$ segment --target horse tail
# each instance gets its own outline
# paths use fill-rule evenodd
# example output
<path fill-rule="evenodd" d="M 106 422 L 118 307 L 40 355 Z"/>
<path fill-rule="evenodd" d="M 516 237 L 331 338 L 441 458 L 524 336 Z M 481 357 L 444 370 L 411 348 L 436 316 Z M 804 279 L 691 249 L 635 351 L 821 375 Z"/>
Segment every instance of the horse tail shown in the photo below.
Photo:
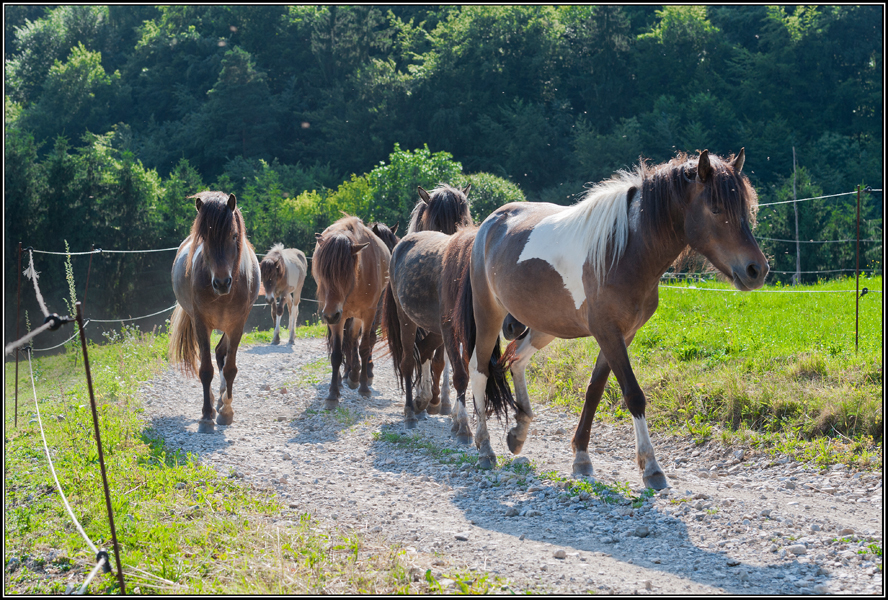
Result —
<path fill-rule="evenodd" d="M 182 372 L 187 375 L 197 376 L 199 349 L 193 321 L 189 314 L 178 304 L 171 316 L 169 350 L 171 362 L 179 365 Z"/>
<path fill-rule="evenodd" d="M 380 327 L 382 336 L 386 339 L 392 359 L 394 369 L 399 385 L 402 390 L 405 388 L 405 381 L 401 369 L 401 362 L 403 349 L 402 345 L 400 329 L 400 322 L 394 297 L 390 282 L 386 286 L 383 295 L 383 303 Z"/>
<path fill-rule="evenodd" d="M 508 409 L 516 410 L 516 404 L 507 378 L 507 374 L 517 346 L 511 343 L 504 354 L 501 349 L 498 335 L 488 366 L 489 373 L 485 389 L 487 416 L 494 414 L 499 418 L 505 418 L 508 422 Z M 470 358 L 475 350 L 476 336 L 477 332 L 474 314 L 473 297 L 470 276 L 470 269 L 467 264 L 461 278 L 457 302 L 453 314 L 454 336 L 458 344 L 462 343 L 464 356 Z"/>
<path fill-rule="evenodd" d="M 508 423 L 508 409 L 516 410 L 517 408 L 507 377 L 516 347 L 514 342 L 510 343 L 505 352 L 501 351 L 500 336 L 497 337 L 488 367 L 489 375 L 486 385 L 485 393 L 487 401 L 487 417 L 495 413 L 498 418 L 505 418 Z"/>

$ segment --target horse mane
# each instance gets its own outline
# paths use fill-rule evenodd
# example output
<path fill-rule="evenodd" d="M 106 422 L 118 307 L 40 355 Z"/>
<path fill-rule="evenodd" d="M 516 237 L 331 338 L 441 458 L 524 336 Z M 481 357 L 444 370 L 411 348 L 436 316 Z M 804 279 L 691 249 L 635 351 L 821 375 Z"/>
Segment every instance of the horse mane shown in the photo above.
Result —
<path fill-rule="evenodd" d="M 381 239 L 391 252 L 393 251 L 394 247 L 400 240 L 388 226 L 381 222 L 375 222 L 368 226 L 375 235 Z"/>
<path fill-rule="evenodd" d="M 344 288 L 354 279 L 358 264 L 352 249 L 354 242 L 355 224 L 342 219 L 332 225 L 318 238 L 317 245 L 312 258 L 312 274 L 318 285 L 318 297 L 320 298 L 322 286 L 326 286 L 332 290 L 345 296 L 349 290 Z M 362 225 L 361 221 L 355 217 L 347 217 L 353 220 Z"/>
<path fill-rule="evenodd" d="M 266 280 L 270 279 L 272 275 L 276 275 L 278 279 L 285 275 L 285 266 L 282 252 L 284 248 L 283 243 L 274 244 L 260 264 L 261 279 Z"/>
<path fill-rule="evenodd" d="M 458 228 L 472 224 L 469 203 L 466 194 L 462 191 L 447 184 L 439 183 L 429 194 L 429 203 L 420 198 L 411 214 L 408 233 L 412 233 L 420 231 L 439 231 L 451 236 Z"/>
<path fill-rule="evenodd" d="M 642 174 L 644 181 L 642 192 L 642 205 L 639 214 L 640 229 L 648 233 L 648 239 L 659 238 L 675 238 L 673 215 L 684 208 L 681 203 L 686 196 L 687 188 L 696 181 L 699 157 L 691 157 L 681 152 L 669 162 L 650 168 L 642 161 L 636 170 Z M 708 157 L 712 169 L 711 180 L 707 185 L 710 191 L 709 200 L 711 206 L 721 210 L 731 225 L 739 225 L 745 218 L 750 228 L 754 227 L 758 204 L 757 194 L 745 175 L 734 171 L 733 166 L 735 155 L 731 155 L 726 160 L 710 153 Z"/>
<path fill-rule="evenodd" d="M 219 191 L 203 191 L 188 197 L 188 199 L 201 199 L 203 203 L 192 225 L 190 233 L 191 245 L 186 266 L 187 275 L 193 262 L 195 249 L 203 243 L 205 247 L 203 251 L 218 250 L 223 247 L 222 243 L 236 231 L 238 235 L 237 251 L 235 263 L 241 267 L 235 270 L 235 277 L 240 270 L 246 270 L 248 281 L 252 275 L 252 270 L 248 268 L 244 269 L 241 263 L 245 245 L 251 247 L 246 237 L 244 221 L 240 209 L 236 206 L 233 212 L 228 209 L 229 194 Z"/>

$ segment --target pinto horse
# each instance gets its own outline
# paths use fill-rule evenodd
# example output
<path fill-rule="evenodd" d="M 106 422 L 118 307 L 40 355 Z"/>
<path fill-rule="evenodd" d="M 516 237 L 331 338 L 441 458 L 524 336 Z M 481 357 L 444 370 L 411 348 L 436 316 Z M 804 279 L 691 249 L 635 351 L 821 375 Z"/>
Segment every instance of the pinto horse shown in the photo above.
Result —
<path fill-rule="evenodd" d="M 275 244 L 269 251 L 259 265 L 267 302 L 270 306 L 273 319 L 275 323 L 273 338 L 271 344 L 276 345 L 280 343 L 280 324 L 285 304 L 288 310 L 289 320 L 289 337 L 288 344 L 293 346 L 295 339 L 295 331 L 300 297 L 307 273 L 307 261 L 303 251 L 296 249 L 285 249 L 282 244 Z"/>
<path fill-rule="evenodd" d="M 761 287 L 770 269 L 750 230 L 757 208 L 757 195 L 745 175 L 740 174 L 746 153 L 724 160 L 704 150 L 697 158 L 680 154 L 670 162 L 650 168 L 642 162 L 633 172 L 622 172 L 590 189 L 576 206 L 564 207 L 546 203 L 510 203 L 493 212 L 480 227 L 454 319 L 458 322 L 459 338 L 472 355 L 469 370 L 478 423 L 476 437 L 481 467 L 492 468 L 496 463 L 484 417 L 486 403 L 515 406 L 504 377 L 508 363 L 517 390 L 516 424 L 506 439 L 511 452 L 520 452 L 532 415 L 523 373 L 531 355 L 557 337 L 565 339 L 594 336 L 601 348 L 585 395 L 585 404 L 572 440 L 574 476 L 593 476 L 588 450 L 592 420 L 611 370 L 615 375 L 634 422 L 637 461 L 645 485 L 659 490 L 669 485 L 655 458 L 645 418 L 646 399 L 631 368 L 627 348 L 640 327 L 654 314 L 658 303 L 658 283 L 665 270 L 689 248 L 699 252 L 743 292 Z M 520 343 L 511 345 L 502 361 L 491 361 L 499 329 L 507 312 L 531 329 Z"/>
<path fill-rule="evenodd" d="M 393 251 L 390 269 L 390 283 L 386 290 L 383 311 L 383 331 L 389 345 L 398 379 L 406 393 L 405 414 L 407 428 L 416 427 L 418 415 L 426 411 L 430 414 L 449 414 L 451 409 L 449 398 L 449 375 L 445 373 L 443 394 L 439 393 L 438 378 L 445 369 L 442 329 L 442 301 L 441 276 L 443 268 L 443 252 L 448 238 L 460 228 L 473 225 L 467 196 L 470 186 L 461 190 L 441 183 L 430 193 L 418 186 L 419 199 L 412 212 L 408 234 Z M 434 232 L 433 241 L 417 249 L 419 232 Z M 418 396 L 414 400 L 413 387 L 416 380 L 421 382 Z M 419 354 L 419 362 L 414 355 L 416 350 Z"/>
<path fill-rule="evenodd" d="M 233 422 L 232 387 L 237 372 L 236 353 L 249 313 L 258 296 L 260 283 L 259 264 L 251 244 L 247 239 L 243 216 L 237 207 L 235 195 L 205 190 L 188 198 L 195 200 L 197 214 L 189 235 L 179 246 L 172 268 L 172 285 L 178 304 L 171 317 L 169 349 L 172 361 L 179 364 L 186 374 L 198 374 L 203 386 L 203 409 L 197 432 L 214 433 L 214 421 L 220 425 L 229 425 Z M 221 380 L 218 404 L 213 408 L 213 394 L 210 388 L 214 376 L 210 349 L 210 334 L 215 328 L 224 334 L 214 349 Z"/>
<path fill-rule="evenodd" d="M 345 216 L 316 236 L 317 241 L 312 260 L 312 274 L 317 283 L 317 295 L 321 317 L 328 327 L 328 345 L 330 352 L 332 371 L 331 382 L 324 409 L 333 410 L 339 405 L 340 391 L 340 369 L 343 358 L 343 329 L 347 320 L 352 319 L 351 332 L 356 333 L 359 327 L 362 331 L 359 349 L 361 364 L 359 395 L 370 397 L 369 370 L 372 349 L 376 341 L 376 332 L 373 325 L 380 297 L 387 282 L 390 252 L 382 240 L 357 217 Z"/>

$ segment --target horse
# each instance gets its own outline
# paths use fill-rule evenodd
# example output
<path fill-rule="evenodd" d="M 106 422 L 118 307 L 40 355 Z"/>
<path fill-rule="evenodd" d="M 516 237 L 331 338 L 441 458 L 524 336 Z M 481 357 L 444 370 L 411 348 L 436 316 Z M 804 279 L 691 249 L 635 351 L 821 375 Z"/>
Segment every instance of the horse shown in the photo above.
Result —
<path fill-rule="evenodd" d="M 259 265 L 267 302 L 271 308 L 271 313 L 275 324 L 273 338 L 271 344 L 277 346 L 280 342 L 280 324 L 285 304 L 288 310 L 289 320 L 289 337 L 288 344 L 293 345 L 295 341 L 295 331 L 300 297 L 307 273 L 307 261 L 303 251 L 296 249 L 285 249 L 283 244 L 274 244 Z"/>
<path fill-rule="evenodd" d="M 343 329 L 347 319 L 352 319 L 351 332 L 356 335 L 359 327 L 362 331 L 359 350 L 361 363 L 359 395 L 369 397 L 371 393 L 369 386 L 369 368 L 372 350 L 376 340 L 376 331 L 373 325 L 380 297 L 387 282 L 390 252 L 382 240 L 357 217 L 345 216 L 316 236 L 317 241 L 312 260 L 312 274 L 317 283 L 317 296 L 321 317 L 328 327 L 328 341 L 332 370 L 331 382 L 324 408 L 332 411 L 339 405 L 341 376 L 340 372 L 343 356 Z"/>
<path fill-rule="evenodd" d="M 567 339 L 593 336 L 601 347 L 586 391 L 584 407 L 572 439 L 574 477 L 595 475 L 587 450 L 592 421 L 611 370 L 615 374 L 635 426 L 636 460 L 646 487 L 660 489 L 669 486 L 654 454 L 645 417 L 646 398 L 632 371 L 627 350 L 639 328 L 652 317 L 658 305 L 658 282 L 667 268 L 691 249 L 703 255 L 742 292 L 762 287 L 770 266 L 751 233 L 758 205 L 757 196 L 747 177 L 741 173 L 745 157 L 744 149 L 724 160 L 704 150 L 696 158 L 680 153 L 668 162 L 650 168 L 643 159 L 633 171 L 623 171 L 589 189 L 580 202 L 569 207 L 545 203 L 510 203 L 494 211 L 479 228 L 468 271 L 463 274 L 462 291 L 454 315 L 458 338 L 472 355 L 468 366 L 478 421 L 475 438 L 482 468 L 493 468 L 497 459 L 490 445 L 484 410 L 489 402 L 498 413 L 514 407 L 517 422 L 506 437 L 510 452 L 517 454 L 525 440 L 532 413 L 523 372 L 532 354 L 555 338 Z M 493 360 L 498 330 L 508 312 L 530 329 L 522 340 L 512 342 L 500 360 Z M 516 385 L 517 407 L 504 376 L 508 368 Z"/>
<path fill-rule="evenodd" d="M 203 387 L 203 406 L 197 432 L 214 433 L 214 421 L 220 425 L 229 425 L 233 422 L 232 395 L 233 383 L 237 373 L 236 354 L 249 313 L 259 294 L 260 279 L 259 262 L 247 237 L 243 216 L 238 208 L 235 195 L 216 191 L 204 191 L 187 198 L 194 199 L 197 213 L 189 235 L 179 246 L 172 268 L 172 285 L 178 304 L 171 317 L 169 351 L 173 363 L 178 363 L 185 374 L 198 374 Z M 221 381 L 218 404 L 213 408 L 213 394 L 210 388 L 214 376 L 210 349 L 210 333 L 215 329 L 224 333 L 214 350 Z"/>
<path fill-rule="evenodd" d="M 405 414 L 407 428 L 416 427 L 418 417 L 425 411 L 431 414 L 450 414 L 449 387 L 449 375 L 445 373 L 443 392 L 439 389 L 438 380 L 446 365 L 441 328 L 442 308 L 440 282 L 443 265 L 443 250 L 449 237 L 459 229 L 473 225 L 467 196 L 471 188 L 458 189 L 445 184 L 440 184 L 430 193 L 418 185 L 419 198 L 412 212 L 407 236 L 394 249 L 390 266 L 390 283 L 386 290 L 383 311 L 383 329 L 401 386 L 406 392 Z M 435 232 L 435 243 L 413 253 L 418 232 Z M 420 391 L 414 402 L 413 387 L 416 380 L 420 380 Z M 421 360 L 416 361 L 415 351 Z"/>
<path fill-rule="evenodd" d="M 353 319 L 348 319 L 343 329 L 343 363 L 344 371 L 347 376 L 345 380 L 351 389 L 355 389 L 359 386 L 360 370 L 361 366 L 358 357 L 358 348 L 356 342 L 362 331 L 352 331 Z M 399 222 L 392 228 L 381 222 L 374 222 L 368 226 L 374 234 L 379 237 L 391 252 L 400 239 L 396 234 L 399 226 Z M 380 324 L 383 297 L 380 297 L 372 326 L 375 331 Z M 368 366 L 368 385 L 372 385 L 374 376 L 373 371 L 374 364 L 371 355 Z"/>
<path fill-rule="evenodd" d="M 428 363 L 442 344 L 453 370 L 453 383 L 457 396 L 456 410 L 451 413 L 452 421 L 451 431 L 461 444 L 469 444 L 473 440 L 465 404 L 465 394 L 469 383 L 467 358 L 461 353 L 452 328 L 451 316 L 456 305 L 463 273 L 467 270 L 477 229 L 474 225 L 469 225 L 450 235 L 434 231 L 417 232 L 406 235 L 395 249 L 390 266 L 390 281 L 386 291 L 382 326 L 393 360 L 395 373 L 406 395 L 404 411 L 406 428 L 415 428 L 423 410 L 427 411 L 433 399 L 433 376 Z M 417 397 L 412 394 L 416 379 L 420 381 Z M 442 405 L 441 414 L 450 413 Z M 425 335 L 416 335 L 421 327 Z"/>

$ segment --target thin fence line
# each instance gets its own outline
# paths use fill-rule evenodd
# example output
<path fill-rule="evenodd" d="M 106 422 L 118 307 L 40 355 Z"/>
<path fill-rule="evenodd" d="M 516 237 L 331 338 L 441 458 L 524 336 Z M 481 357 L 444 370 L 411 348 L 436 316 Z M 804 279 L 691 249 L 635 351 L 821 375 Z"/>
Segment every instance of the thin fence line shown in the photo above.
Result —
<path fill-rule="evenodd" d="M 49 329 L 53 326 L 53 321 L 48 321 L 36 329 L 30 332 L 18 340 L 9 344 L 5 348 L 5 354 L 9 354 L 22 346 L 27 342 L 41 333 Z"/>
<path fill-rule="evenodd" d="M 752 290 L 751 293 L 855 293 L 855 290 Z M 726 292 L 726 293 L 741 292 L 741 290 L 733 289 L 705 288 L 660 285 L 659 288 L 664 288 L 686 290 L 703 291 Z M 867 293 L 881 293 L 883 291 L 871 290 Z"/>
<path fill-rule="evenodd" d="M 63 342 L 55 346 L 47 348 L 32 348 L 32 351 L 36 352 L 40 352 L 52 350 L 63 346 L 75 338 L 80 333 L 77 330 L 72 336 Z M 89 322 L 88 318 L 84 324 L 84 328 Z"/>
<path fill-rule="evenodd" d="M 809 244 L 826 243 L 839 243 L 856 242 L 856 239 L 832 240 L 823 240 L 819 241 L 811 240 L 801 240 L 783 239 L 760 237 L 756 237 L 757 240 L 773 241 L 782 242 Z M 863 240 L 863 239 L 859 242 L 880 242 L 883 240 L 877 239 L 871 239 Z"/>
<path fill-rule="evenodd" d="M 33 373 L 33 369 L 31 361 L 31 353 L 28 351 L 28 361 L 37 416 L 45 451 L 53 477 L 64 504 L 69 514 L 73 520 L 78 530 L 88 545 L 94 553 L 98 554 L 98 550 L 86 534 L 79 522 L 74 515 L 66 497 L 63 492 L 51 459 L 42 424 L 42 420 L 39 409 L 39 404 L 37 400 L 36 389 Z"/>
<path fill-rule="evenodd" d="M 848 195 L 852 195 L 857 193 L 856 189 L 855 191 L 830 195 L 826 195 L 822 196 L 805 198 L 801 199 L 783 201 L 761 204 L 757 205 L 760 207 L 767 206 L 790 203 L 807 201 L 811 200 L 820 199 L 830 198 Z M 882 191 L 880 190 L 871 190 L 874 191 Z"/>
<path fill-rule="evenodd" d="M 175 308 L 178 303 L 177 303 L 165 309 L 148 315 L 133 318 L 111 319 L 102 320 L 96 319 L 87 319 L 90 321 L 100 323 L 111 323 L 138 320 L 158 315 L 171 310 Z"/>
<path fill-rule="evenodd" d="M 90 251 L 80 252 L 59 252 L 31 249 L 31 251 L 43 254 L 67 256 L 68 255 L 86 255 L 108 253 L 143 253 L 162 252 L 166 251 L 177 250 L 179 246 L 171 248 L 139 250 L 110 250 L 99 248 Z"/>

